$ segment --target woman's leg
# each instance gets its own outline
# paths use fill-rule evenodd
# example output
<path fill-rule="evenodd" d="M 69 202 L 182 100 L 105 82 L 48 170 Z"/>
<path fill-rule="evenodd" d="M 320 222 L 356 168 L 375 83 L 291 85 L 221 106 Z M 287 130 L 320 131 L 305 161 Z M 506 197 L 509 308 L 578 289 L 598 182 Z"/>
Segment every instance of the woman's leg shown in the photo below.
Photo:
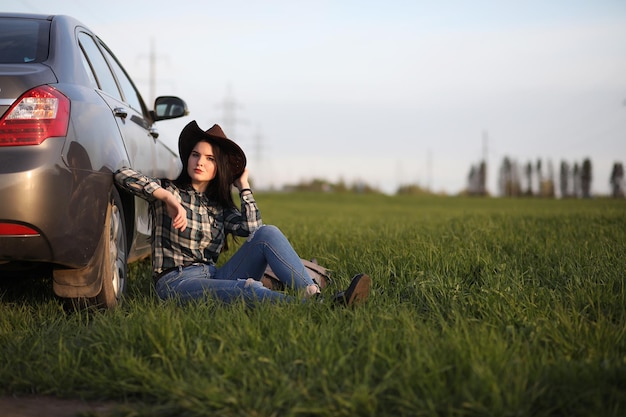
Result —
<path fill-rule="evenodd" d="M 176 299 L 183 303 L 189 301 L 203 299 L 210 295 L 223 302 L 228 303 L 243 299 L 249 304 L 260 301 L 282 302 L 292 300 L 292 298 L 282 293 L 272 291 L 264 287 L 261 282 L 251 279 L 236 279 L 226 280 L 213 278 L 217 268 L 209 265 L 200 264 L 178 268 L 160 278 L 156 285 L 156 290 L 159 297 L 164 300 L 169 299 Z"/>
<path fill-rule="evenodd" d="M 284 235 L 276 226 L 264 225 L 255 231 L 232 257 L 217 271 L 216 278 L 226 280 L 251 278 L 260 281 L 268 264 L 281 282 L 290 287 L 298 289 L 302 289 L 315 286 L 315 293 L 319 291 L 315 283 L 309 275 L 300 258 Z"/>

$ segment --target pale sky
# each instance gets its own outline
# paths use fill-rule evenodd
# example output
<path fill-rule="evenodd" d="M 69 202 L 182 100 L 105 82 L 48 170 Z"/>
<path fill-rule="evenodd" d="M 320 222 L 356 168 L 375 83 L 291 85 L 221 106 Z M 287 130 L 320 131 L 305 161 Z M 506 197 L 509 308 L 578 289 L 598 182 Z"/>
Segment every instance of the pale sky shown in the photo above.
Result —
<path fill-rule="evenodd" d="M 609 175 L 614 162 L 626 163 L 626 0 L 436 1 L 296 0 L 168 1 L 0 0 L 0 10 L 72 15 L 94 31 L 111 48 L 134 79 L 147 102 L 151 102 L 150 73 L 150 46 L 154 43 L 156 95 L 178 95 L 189 103 L 189 118 L 159 124 L 162 137 L 175 149 L 179 130 L 192 119 L 206 130 L 216 122 L 247 151 L 251 175 L 262 188 L 318 178 L 349 183 L 360 180 L 391 193 L 401 184 L 420 184 L 438 192 L 456 193 L 465 188 L 471 164 L 478 164 L 486 150 L 489 191 L 495 195 L 498 170 L 505 155 L 523 164 L 541 158 L 544 168 L 550 159 L 557 174 L 561 160 L 580 163 L 588 156 L 593 163 L 593 193 L 609 193 Z"/>

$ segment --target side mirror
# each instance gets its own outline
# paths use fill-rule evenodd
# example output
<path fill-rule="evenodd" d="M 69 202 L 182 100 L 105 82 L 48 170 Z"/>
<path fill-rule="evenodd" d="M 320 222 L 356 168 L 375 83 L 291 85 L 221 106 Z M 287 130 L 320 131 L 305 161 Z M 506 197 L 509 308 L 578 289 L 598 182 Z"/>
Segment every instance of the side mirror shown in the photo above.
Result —
<path fill-rule="evenodd" d="M 189 111 L 185 102 L 180 98 L 173 96 L 160 96 L 156 98 L 154 105 L 154 110 L 152 114 L 154 121 L 164 120 L 177 118 L 185 116 L 189 114 Z"/>

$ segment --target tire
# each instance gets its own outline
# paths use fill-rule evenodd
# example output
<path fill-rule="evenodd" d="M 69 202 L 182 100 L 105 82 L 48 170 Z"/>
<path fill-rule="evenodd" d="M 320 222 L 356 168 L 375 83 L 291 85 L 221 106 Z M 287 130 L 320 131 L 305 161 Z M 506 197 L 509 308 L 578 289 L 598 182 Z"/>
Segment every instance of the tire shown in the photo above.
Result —
<path fill-rule="evenodd" d="M 123 295 L 125 289 L 127 277 L 127 256 L 128 252 L 124 213 L 123 208 L 119 194 L 115 188 L 113 188 L 111 198 L 108 209 L 107 217 L 108 238 L 102 250 L 105 252 L 102 257 L 103 263 L 102 287 L 100 292 L 95 298 L 95 303 L 98 307 L 109 308 L 113 308 L 119 304 Z"/>

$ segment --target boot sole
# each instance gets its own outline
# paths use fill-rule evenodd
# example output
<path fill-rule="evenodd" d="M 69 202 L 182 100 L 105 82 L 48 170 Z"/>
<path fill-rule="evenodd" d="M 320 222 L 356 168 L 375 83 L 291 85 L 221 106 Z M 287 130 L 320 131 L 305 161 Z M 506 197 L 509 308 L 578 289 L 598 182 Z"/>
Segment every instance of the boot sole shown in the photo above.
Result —
<path fill-rule="evenodd" d="M 345 292 L 346 303 L 348 306 L 360 304 L 364 303 L 368 299 L 370 290 L 371 283 L 371 279 L 368 275 L 364 274 L 360 274 L 355 277 L 352 281 L 350 286 Z"/>

